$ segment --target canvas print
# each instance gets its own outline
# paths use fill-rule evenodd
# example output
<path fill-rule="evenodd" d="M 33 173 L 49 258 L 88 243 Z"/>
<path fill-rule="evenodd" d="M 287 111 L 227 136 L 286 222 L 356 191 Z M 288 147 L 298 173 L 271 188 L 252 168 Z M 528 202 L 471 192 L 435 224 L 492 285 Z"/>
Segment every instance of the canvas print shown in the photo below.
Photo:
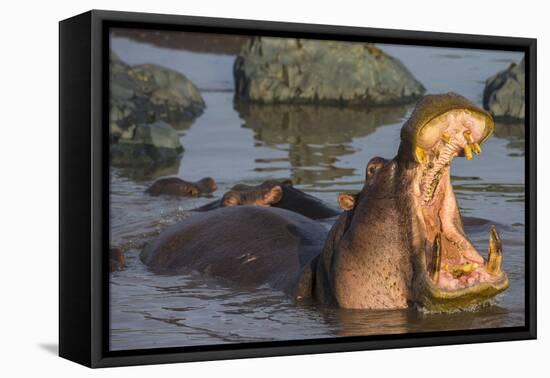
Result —
<path fill-rule="evenodd" d="M 243 35 L 111 28 L 109 34 L 109 114 L 110 208 L 109 345 L 110 351 L 432 332 L 525 326 L 525 81 L 523 52 Z"/>

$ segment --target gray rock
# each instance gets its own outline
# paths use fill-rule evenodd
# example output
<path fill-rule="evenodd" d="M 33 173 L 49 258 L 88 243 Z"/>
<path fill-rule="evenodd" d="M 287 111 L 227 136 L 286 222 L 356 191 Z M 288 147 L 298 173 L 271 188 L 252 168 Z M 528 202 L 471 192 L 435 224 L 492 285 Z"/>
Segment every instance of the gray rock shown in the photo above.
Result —
<path fill-rule="evenodd" d="M 134 128 L 134 132 L 128 135 L 129 137 L 124 136 L 119 139 L 119 144 L 137 144 L 150 145 L 161 148 L 172 149 L 180 153 L 183 149 L 177 133 L 169 124 L 159 121 L 152 124 L 139 124 Z"/>
<path fill-rule="evenodd" d="M 183 150 L 178 133 L 167 122 L 178 124 L 191 122 L 203 112 L 205 104 L 197 88 L 183 75 L 171 70 L 150 64 L 144 65 L 130 66 L 121 61 L 114 52 L 110 54 L 110 120 L 111 164 L 116 167 L 132 168 L 155 172 L 175 165 Z"/>
<path fill-rule="evenodd" d="M 234 75 L 237 100 L 261 103 L 297 103 L 379 105 L 406 103 L 419 97 L 425 92 L 425 88 L 412 75 L 400 61 L 386 54 L 372 44 L 344 42 L 262 37 L 256 37 L 244 45 L 234 64 Z"/>
<path fill-rule="evenodd" d="M 486 82 L 483 95 L 483 106 L 492 113 L 495 118 L 506 120 L 521 120 L 525 118 L 525 67 L 524 58 L 519 64 L 513 63 L 506 69 L 489 78 Z"/>
<path fill-rule="evenodd" d="M 120 60 L 115 54 L 111 51 L 110 64 L 110 97 L 111 109 L 116 108 L 127 111 L 125 116 L 116 121 L 120 127 L 135 123 L 153 122 L 159 120 L 174 122 L 190 121 L 201 115 L 205 107 L 205 103 L 197 87 L 188 79 L 184 75 L 172 70 L 151 64 L 129 66 Z"/>
<path fill-rule="evenodd" d="M 111 164 L 116 167 L 147 167 L 154 166 L 173 165 L 174 161 L 178 160 L 183 150 L 177 132 L 169 125 L 161 121 L 151 124 L 139 124 L 129 131 L 122 133 L 116 143 L 111 143 Z"/>

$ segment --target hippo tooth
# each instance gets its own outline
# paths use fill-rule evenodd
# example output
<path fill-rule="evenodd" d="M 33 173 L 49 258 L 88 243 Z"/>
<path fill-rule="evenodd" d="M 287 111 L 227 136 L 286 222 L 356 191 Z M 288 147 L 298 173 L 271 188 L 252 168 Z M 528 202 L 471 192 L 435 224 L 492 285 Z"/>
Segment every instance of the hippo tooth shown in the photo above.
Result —
<path fill-rule="evenodd" d="M 476 154 L 480 154 L 481 153 L 481 149 L 480 145 L 476 142 L 472 144 L 472 148 L 474 153 Z"/>
<path fill-rule="evenodd" d="M 485 268 L 487 272 L 493 275 L 496 275 L 500 273 L 501 269 L 503 255 L 502 254 L 502 242 L 499 234 L 495 226 L 492 224 L 490 231 L 489 245 L 488 258 L 485 264 Z"/>
<path fill-rule="evenodd" d="M 469 130 L 465 130 L 463 134 L 466 141 L 470 144 L 474 143 L 474 140 L 472 135 L 470 131 Z"/>
<path fill-rule="evenodd" d="M 445 144 L 450 144 L 451 142 L 451 138 L 450 134 L 446 133 L 448 132 L 443 132 L 441 136 L 442 139 Z"/>
<path fill-rule="evenodd" d="M 468 144 L 464 146 L 464 152 L 467 159 L 467 160 L 471 160 L 472 158 L 472 147 Z"/>
<path fill-rule="evenodd" d="M 416 157 L 418 162 L 422 164 L 426 164 L 428 161 L 428 159 L 426 151 L 421 147 L 417 146 L 415 150 Z"/>
<path fill-rule="evenodd" d="M 434 152 L 436 160 L 440 158 L 440 149 L 441 148 L 437 147 Z"/>
<path fill-rule="evenodd" d="M 438 233 L 435 238 L 433 242 L 432 249 L 432 262 L 429 274 L 431 279 L 434 283 L 438 283 L 439 279 L 439 273 L 441 266 L 441 235 L 442 234 Z"/>

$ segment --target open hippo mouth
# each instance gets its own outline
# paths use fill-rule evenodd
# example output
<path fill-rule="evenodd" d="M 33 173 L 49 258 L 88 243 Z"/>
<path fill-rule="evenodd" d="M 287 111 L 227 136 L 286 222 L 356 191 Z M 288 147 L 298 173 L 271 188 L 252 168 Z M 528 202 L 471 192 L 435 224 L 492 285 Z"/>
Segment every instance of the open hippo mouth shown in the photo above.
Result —
<path fill-rule="evenodd" d="M 422 265 L 422 306 L 430 311 L 447 311 L 475 307 L 487 302 L 498 293 L 506 289 L 509 285 L 507 276 L 501 269 L 503 256 L 501 239 L 495 226 L 490 228 L 488 252 L 487 258 L 483 258 L 473 245 L 465 233 L 450 178 L 450 168 L 452 160 L 459 155 L 471 161 L 481 152 L 481 144 L 493 133 L 494 125 L 491 117 L 474 109 L 459 109 L 455 108 L 440 115 L 419 126 L 418 122 L 412 133 L 412 153 L 417 166 L 413 180 L 414 206 L 419 222 L 420 234 L 425 236 L 424 261 Z"/>

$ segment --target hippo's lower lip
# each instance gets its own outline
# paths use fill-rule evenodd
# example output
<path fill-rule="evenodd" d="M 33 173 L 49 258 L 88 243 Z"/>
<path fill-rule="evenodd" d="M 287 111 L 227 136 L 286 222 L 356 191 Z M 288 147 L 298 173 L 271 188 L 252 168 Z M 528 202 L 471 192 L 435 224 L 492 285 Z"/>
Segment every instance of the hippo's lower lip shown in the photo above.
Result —
<path fill-rule="evenodd" d="M 415 158 L 420 168 L 415 182 L 416 206 L 426 239 L 425 258 L 425 271 L 421 306 L 432 311 L 446 311 L 469 308 L 483 304 L 507 288 L 509 284 L 506 274 L 501 270 L 502 258 L 502 244 L 497 229 L 492 225 L 489 240 L 489 253 L 486 260 L 479 254 L 463 230 L 461 221 L 450 179 L 450 164 L 455 156 L 464 156 L 470 161 L 474 154 L 481 153 L 480 144 L 491 131 L 483 118 L 466 110 L 456 110 L 447 113 L 428 123 L 417 133 L 416 142 Z"/>

